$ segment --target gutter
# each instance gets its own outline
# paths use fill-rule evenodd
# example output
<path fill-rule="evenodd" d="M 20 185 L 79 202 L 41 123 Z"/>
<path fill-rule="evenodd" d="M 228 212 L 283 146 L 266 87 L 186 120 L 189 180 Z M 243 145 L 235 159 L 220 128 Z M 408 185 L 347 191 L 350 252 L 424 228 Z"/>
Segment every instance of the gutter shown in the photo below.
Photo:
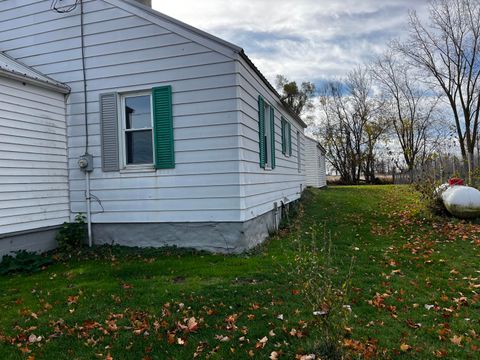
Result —
<path fill-rule="evenodd" d="M 4 77 L 24 82 L 40 87 L 51 90 L 59 92 L 63 94 L 69 94 L 71 90 L 70 87 L 64 84 L 56 83 L 52 83 L 30 77 L 25 74 L 20 73 L 13 70 L 6 70 L 0 67 L 0 75 Z"/>
<path fill-rule="evenodd" d="M 279 104 L 287 111 L 289 115 L 293 117 L 303 128 L 307 128 L 307 124 L 296 114 L 291 111 L 289 107 L 284 104 L 281 98 L 281 96 L 260 71 L 245 53 L 243 49 L 238 53 L 242 59 L 246 61 L 251 68 L 260 78 L 264 83 L 275 95 L 279 100 Z"/>

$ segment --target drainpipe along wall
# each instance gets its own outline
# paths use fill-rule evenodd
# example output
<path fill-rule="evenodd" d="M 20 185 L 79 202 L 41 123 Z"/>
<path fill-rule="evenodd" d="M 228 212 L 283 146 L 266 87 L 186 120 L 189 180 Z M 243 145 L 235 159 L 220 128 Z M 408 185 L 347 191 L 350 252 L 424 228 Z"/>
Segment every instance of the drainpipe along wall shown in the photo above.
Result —
<path fill-rule="evenodd" d="M 87 231 L 89 248 L 93 245 L 92 227 L 91 210 L 91 199 L 90 178 L 90 174 L 93 170 L 93 157 L 88 153 L 89 147 L 88 111 L 87 98 L 87 83 L 85 61 L 84 24 L 84 12 L 83 1 L 80 0 L 80 24 L 81 46 L 82 69 L 83 77 L 83 93 L 85 128 L 85 154 L 80 158 L 79 163 L 80 168 L 85 174 L 85 196 L 87 212 Z"/>

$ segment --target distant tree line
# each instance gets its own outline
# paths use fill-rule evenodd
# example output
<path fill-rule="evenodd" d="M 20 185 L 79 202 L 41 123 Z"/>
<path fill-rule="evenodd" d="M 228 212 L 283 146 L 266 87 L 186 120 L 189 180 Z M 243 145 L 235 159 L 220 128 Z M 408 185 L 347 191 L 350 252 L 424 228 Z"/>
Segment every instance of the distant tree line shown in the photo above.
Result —
<path fill-rule="evenodd" d="M 277 87 L 285 104 L 297 114 L 302 115 L 315 127 L 315 133 L 326 149 L 329 162 L 345 183 L 354 184 L 361 181 L 374 182 L 379 162 L 393 161 L 398 168 L 411 173 L 416 168 L 439 157 L 445 143 L 453 137 L 461 155 L 465 172 L 470 181 L 476 165 L 475 151 L 479 152 L 478 142 L 480 107 L 480 0 L 431 0 L 429 4 L 429 20 L 421 21 L 414 10 L 409 13 L 409 37 L 404 41 L 394 41 L 389 44 L 387 50 L 370 63 L 352 70 L 345 78 L 329 81 L 318 90 L 313 83 L 305 82 L 300 86 L 281 75 L 277 76 Z"/>

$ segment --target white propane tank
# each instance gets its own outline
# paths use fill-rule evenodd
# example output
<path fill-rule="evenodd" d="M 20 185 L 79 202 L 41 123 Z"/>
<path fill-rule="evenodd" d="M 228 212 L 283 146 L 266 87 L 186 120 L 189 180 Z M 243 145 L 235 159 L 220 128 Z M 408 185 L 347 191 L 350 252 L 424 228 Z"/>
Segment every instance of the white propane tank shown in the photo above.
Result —
<path fill-rule="evenodd" d="M 441 194 L 445 207 L 453 216 L 464 219 L 480 217 L 480 191 L 475 188 L 467 186 L 452 186 L 446 190 Z"/>

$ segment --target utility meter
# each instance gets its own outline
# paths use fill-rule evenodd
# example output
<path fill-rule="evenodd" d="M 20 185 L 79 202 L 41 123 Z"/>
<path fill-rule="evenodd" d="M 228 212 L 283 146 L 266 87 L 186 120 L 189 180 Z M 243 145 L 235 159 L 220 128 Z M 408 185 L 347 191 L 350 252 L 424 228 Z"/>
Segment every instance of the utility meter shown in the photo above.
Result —
<path fill-rule="evenodd" d="M 78 164 L 81 170 L 85 172 L 92 172 L 93 170 L 93 156 L 90 154 L 86 153 L 80 157 L 78 161 Z"/>

